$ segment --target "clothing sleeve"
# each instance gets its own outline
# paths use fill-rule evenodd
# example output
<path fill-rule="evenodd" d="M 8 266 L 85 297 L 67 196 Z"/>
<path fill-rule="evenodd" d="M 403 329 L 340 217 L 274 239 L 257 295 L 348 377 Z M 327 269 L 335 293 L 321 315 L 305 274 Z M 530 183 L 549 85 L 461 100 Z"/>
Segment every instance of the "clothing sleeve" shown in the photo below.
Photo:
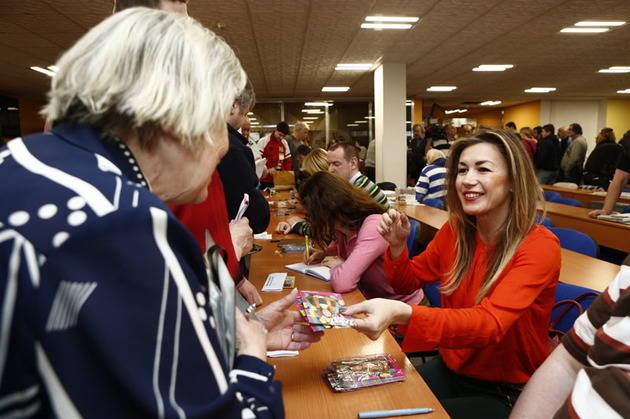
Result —
<path fill-rule="evenodd" d="M 568 172 L 578 165 L 584 158 L 586 150 L 582 143 L 580 142 L 573 141 L 569 146 L 562 159 L 561 166 L 563 171 Z"/>
<path fill-rule="evenodd" d="M 230 148 L 228 152 L 217 167 L 223 186 L 228 216 L 230 220 L 235 219 L 245 192 L 249 195 L 249 205 L 244 215 L 248 218 L 250 226 L 255 234 L 265 231 L 269 224 L 270 220 L 270 211 L 268 203 L 258 188 L 258 178 L 255 171 L 253 157 L 248 148 L 244 146 L 240 147 L 230 140 Z"/>
<path fill-rule="evenodd" d="M 344 262 L 331 269 L 331 284 L 335 292 L 342 293 L 349 292 L 355 289 L 360 281 L 362 275 L 378 258 L 382 256 L 388 248 L 388 242 L 377 232 L 377 227 L 381 219 L 374 217 L 371 220 L 369 216 L 364 222 L 359 230 L 355 247 Z"/>
<path fill-rule="evenodd" d="M 442 308 L 433 308 L 422 306 L 412 306 L 412 315 L 406 335 L 413 337 L 407 343 L 403 342 L 403 350 L 426 350 L 438 346 L 448 348 L 479 348 L 499 342 L 503 338 L 510 328 L 533 303 L 544 290 L 556 284 L 559 276 L 561 256 L 558 240 L 554 237 L 538 235 L 534 240 L 524 241 L 506 269 L 500 275 L 491 291 L 477 304 L 472 304 L 468 307 L 444 307 L 445 296 L 441 296 Z M 437 281 L 441 272 L 449 272 L 452 267 L 440 266 L 439 258 L 440 252 L 453 252 L 453 244 L 437 236 L 450 228 L 447 224 L 438 233 L 433 241 L 438 243 L 430 248 L 411 262 L 402 255 L 402 261 L 392 277 L 391 265 L 399 262 L 390 262 L 388 272 L 386 259 L 386 273 L 395 290 L 400 293 L 405 289 L 421 286 L 425 282 Z M 542 312 L 538 315 L 546 315 Z"/>
<path fill-rule="evenodd" d="M 287 140 L 282 140 L 286 151 L 285 158 L 283 161 L 282 167 L 282 171 L 288 171 L 292 170 L 292 158 L 291 151 L 286 141 Z"/>
<path fill-rule="evenodd" d="M 429 189 L 429 179 L 427 175 L 426 174 L 426 170 L 423 170 L 420 175 L 417 182 L 415 189 L 416 189 L 416 194 L 420 197 L 424 197 L 427 193 Z"/>
<path fill-rule="evenodd" d="M 48 394 L 54 399 L 61 391 L 80 416 L 100 416 L 105 406 L 110 417 L 242 417 L 249 409 L 258 417 L 284 417 L 280 384 L 273 382 L 273 367 L 258 359 L 242 356 L 236 359 L 235 368 L 228 374 L 214 326 L 214 316 L 201 285 L 206 281 L 205 268 L 197 245 L 182 225 L 166 210 L 146 207 L 141 209 L 119 210 L 94 222 L 70 238 L 50 256 L 43 268 L 39 302 L 41 314 L 39 327 L 47 332 L 42 334 L 40 356 L 50 367 L 44 375 Z M 53 374 L 57 380 L 48 380 Z"/>

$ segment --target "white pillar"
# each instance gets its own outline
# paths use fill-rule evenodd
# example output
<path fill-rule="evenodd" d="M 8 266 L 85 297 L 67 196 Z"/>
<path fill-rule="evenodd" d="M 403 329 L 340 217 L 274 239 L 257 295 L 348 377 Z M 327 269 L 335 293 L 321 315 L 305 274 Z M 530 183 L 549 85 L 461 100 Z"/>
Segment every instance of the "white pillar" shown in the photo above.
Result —
<path fill-rule="evenodd" d="M 374 79 L 376 158 L 376 182 L 388 181 L 393 182 L 399 187 L 406 187 L 406 65 L 402 64 L 382 64 L 375 70 Z"/>

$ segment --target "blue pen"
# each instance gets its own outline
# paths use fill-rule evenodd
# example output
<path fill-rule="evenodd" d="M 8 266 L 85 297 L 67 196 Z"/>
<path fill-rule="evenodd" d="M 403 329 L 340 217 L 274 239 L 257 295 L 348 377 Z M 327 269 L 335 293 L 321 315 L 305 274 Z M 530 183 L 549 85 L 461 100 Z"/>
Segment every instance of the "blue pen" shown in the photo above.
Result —
<path fill-rule="evenodd" d="M 279 214 L 275 214 L 275 216 L 285 216 L 289 214 L 280 213 Z"/>
<path fill-rule="evenodd" d="M 405 416 L 430 413 L 435 410 L 431 408 L 408 408 L 410 409 L 405 409 L 383 410 L 376 411 L 360 412 L 358 415 L 359 418 L 382 418 L 400 416 Z"/>

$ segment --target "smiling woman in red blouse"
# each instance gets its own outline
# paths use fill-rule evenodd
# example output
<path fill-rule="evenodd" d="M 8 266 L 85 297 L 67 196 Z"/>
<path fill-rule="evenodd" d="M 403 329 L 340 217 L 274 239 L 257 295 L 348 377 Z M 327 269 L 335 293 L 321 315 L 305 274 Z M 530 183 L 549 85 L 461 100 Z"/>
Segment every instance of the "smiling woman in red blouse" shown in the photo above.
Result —
<path fill-rule="evenodd" d="M 403 351 L 429 350 L 439 346 L 440 356 L 419 367 L 419 371 L 451 417 L 507 417 L 522 387 L 547 356 L 547 331 L 561 264 L 560 247 L 557 238 L 545 228 L 535 223 L 536 203 L 542 196 L 532 166 L 524 149 L 517 139 L 500 130 L 488 130 L 458 141 L 452 146 L 447 169 L 447 198 L 451 221 L 441 228 L 425 252 L 409 261 L 405 242 L 411 228 L 406 215 L 393 210 L 383 215 L 378 230 L 389 243 L 384 264 L 388 279 L 396 292 L 405 293 L 440 281 L 441 308 L 408 305 L 395 301 L 375 299 L 347 308 L 349 315 L 363 313 L 368 317 L 357 320 L 358 330 L 375 339 L 391 323 L 408 325 Z"/>

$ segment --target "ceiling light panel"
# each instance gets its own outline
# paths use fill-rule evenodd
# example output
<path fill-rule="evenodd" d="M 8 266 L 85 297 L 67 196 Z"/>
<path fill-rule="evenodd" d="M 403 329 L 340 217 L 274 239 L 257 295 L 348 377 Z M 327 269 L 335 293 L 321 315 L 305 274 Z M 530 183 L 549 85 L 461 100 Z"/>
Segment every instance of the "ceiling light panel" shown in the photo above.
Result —
<path fill-rule="evenodd" d="M 351 89 L 350 88 L 350 87 L 345 86 L 341 86 L 339 87 L 324 87 L 322 88 L 322 92 L 346 92 Z"/>
<path fill-rule="evenodd" d="M 419 17 L 414 17 L 392 16 L 367 16 L 365 19 L 366 22 L 386 22 L 409 23 L 416 23 L 419 19 Z"/>
<path fill-rule="evenodd" d="M 447 92 L 452 91 L 457 89 L 457 87 L 455 86 L 431 86 L 431 87 L 426 90 L 429 91 L 438 91 Z"/>
<path fill-rule="evenodd" d="M 540 87 L 532 87 L 532 88 L 524 90 L 524 92 L 531 93 L 548 93 L 554 91 L 556 91 L 556 88 Z"/>
<path fill-rule="evenodd" d="M 587 33 L 591 34 L 596 33 L 601 33 L 609 31 L 609 28 L 599 27 L 583 27 L 581 28 L 574 27 L 570 28 L 565 28 L 560 31 L 560 32 L 565 33 Z"/>
<path fill-rule="evenodd" d="M 473 71 L 495 71 L 493 72 L 502 71 L 506 71 L 504 70 L 513 68 L 513 65 L 509 64 L 500 64 L 496 65 L 492 64 L 493 65 L 480 65 L 477 67 L 473 68 Z"/>
<path fill-rule="evenodd" d="M 369 71 L 372 66 L 372 64 L 349 63 L 348 63 L 338 63 L 335 69 L 337 71 Z"/>
<path fill-rule="evenodd" d="M 412 26 L 411 24 L 403 23 L 362 23 L 360 28 L 369 29 L 391 29 L 406 30 L 411 28 Z"/>
<path fill-rule="evenodd" d="M 576 23 L 575 26 L 582 27 L 586 26 L 587 27 L 593 27 L 591 26 L 600 27 L 614 27 L 621 26 L 627 23 L 628 22 L 622 21 L 582 21 Z"/>
<path fill-rule="evenodd" d="M 617 93 L 624 94 L 630 94 L 630 88 L 623 90 L 618 90 Z"/>

